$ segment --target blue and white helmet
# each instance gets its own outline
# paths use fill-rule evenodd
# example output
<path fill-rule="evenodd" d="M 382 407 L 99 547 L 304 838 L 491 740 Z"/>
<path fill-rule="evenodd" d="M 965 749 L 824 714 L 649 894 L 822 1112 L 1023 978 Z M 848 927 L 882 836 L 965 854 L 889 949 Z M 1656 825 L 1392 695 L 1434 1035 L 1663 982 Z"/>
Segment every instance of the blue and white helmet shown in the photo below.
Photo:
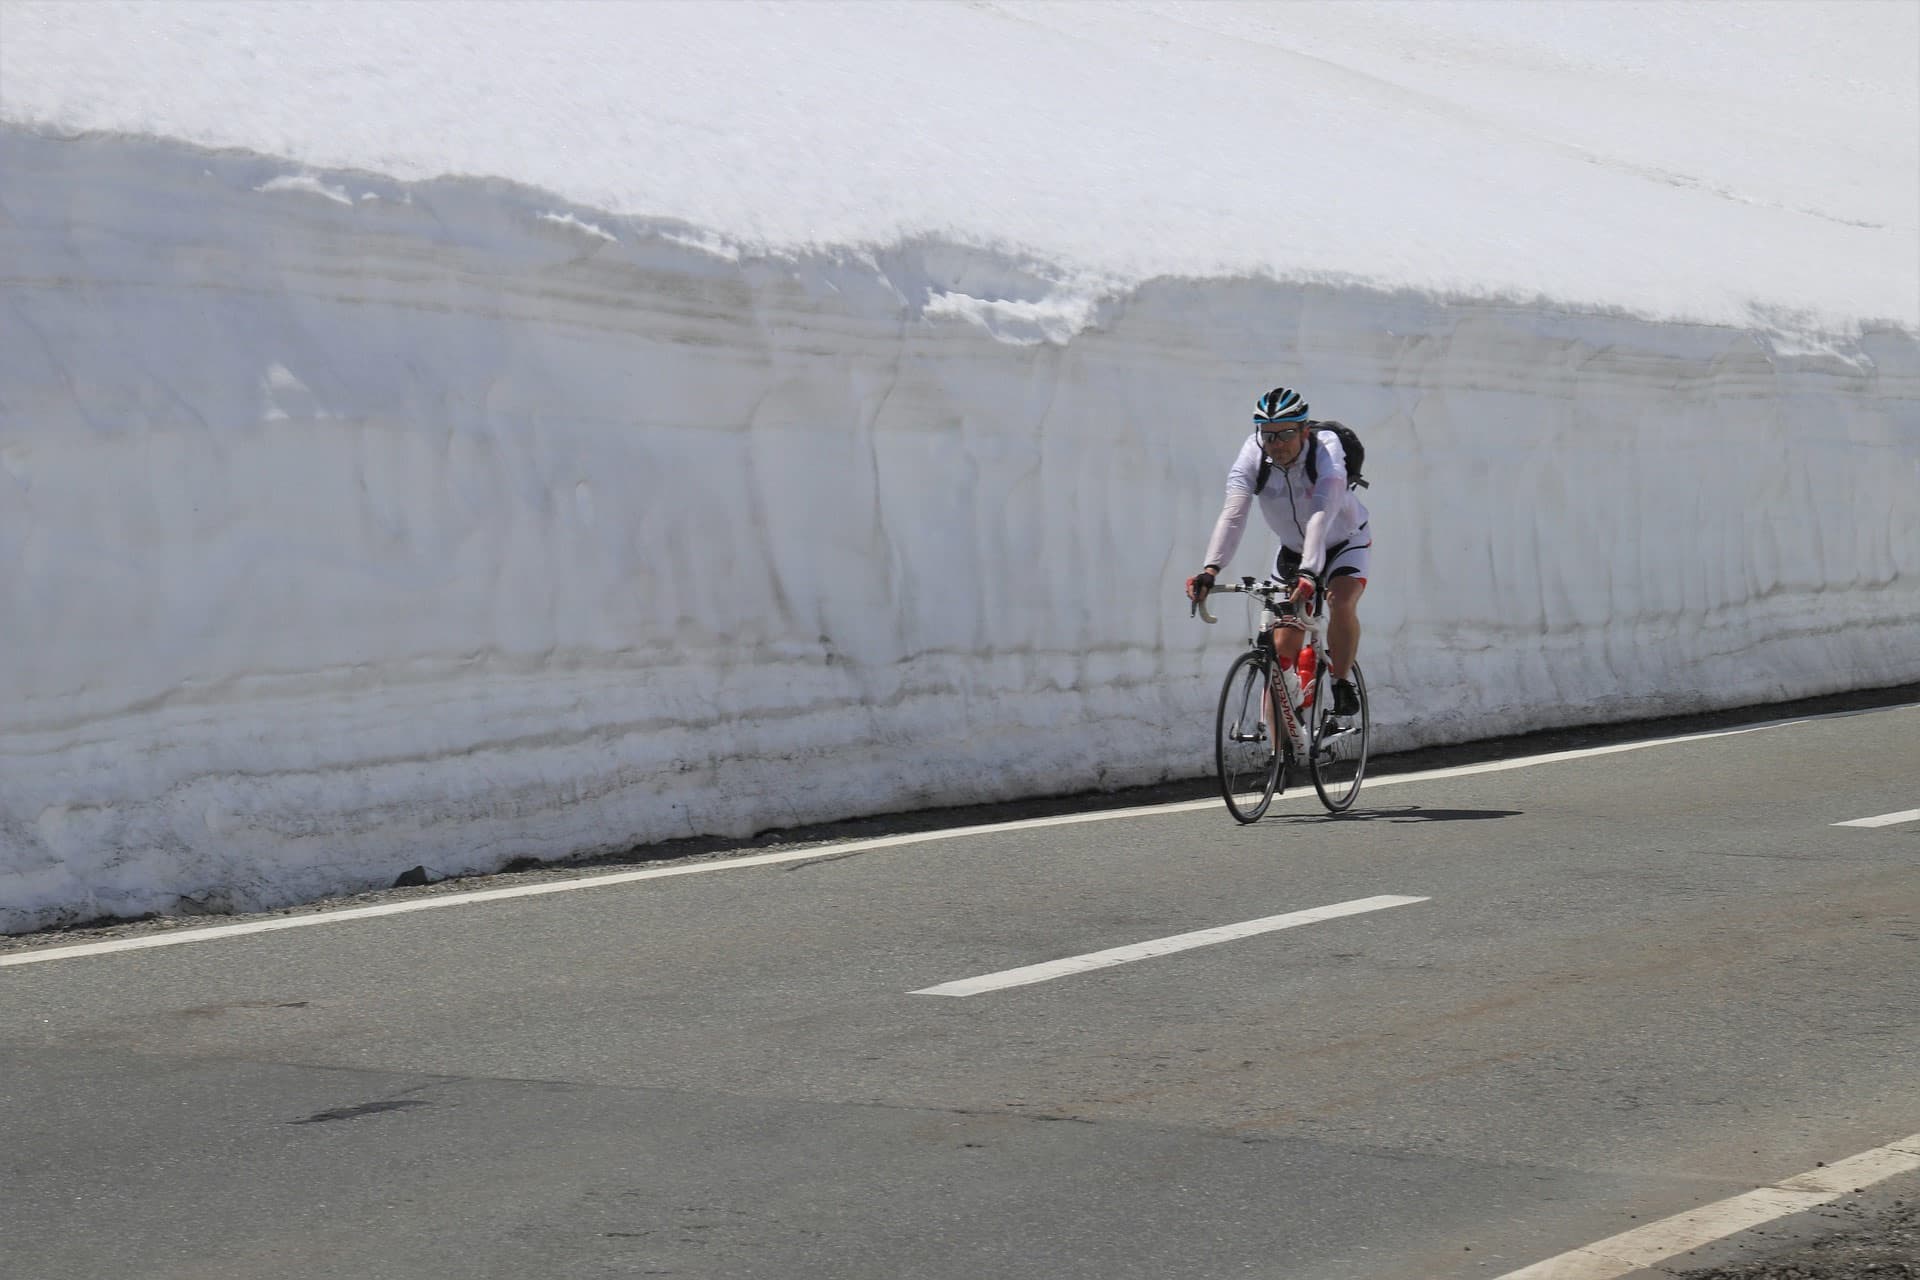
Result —
<path fill-rule="evenodd" d="M 1296 391 L 1283 386 L 1272 389 L 1257 400 L 1254 420 L 1257 425 L 1282 422 L 1306 421 L 1310 406 Z"/>

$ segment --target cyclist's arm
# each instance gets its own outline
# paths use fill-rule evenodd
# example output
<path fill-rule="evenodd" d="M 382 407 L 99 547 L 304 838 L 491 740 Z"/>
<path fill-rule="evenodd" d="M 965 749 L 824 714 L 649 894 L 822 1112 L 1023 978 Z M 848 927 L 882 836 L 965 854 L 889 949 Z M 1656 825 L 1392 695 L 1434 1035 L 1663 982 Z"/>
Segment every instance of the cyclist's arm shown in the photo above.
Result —
<path fill-rule="evenodd" d="M 1217 570 L 1230 561 L 1242 538 L 1254 495 L 1249 490 L 1236 494 L 1230 487 L 1207 549 L 1204 566 Z"/>
<path fill-rule="evenodd" d="M 1248 516 L 1254 501 L 1254 478 L 1258 467 L 1259 449 L 1257 442 L 1249 441 L 1235 461 L 1227 478 L 1224 503 L 1207 548 L 1204 564 L 1209 569 L 1221 569 L 1230 561 L 1243 536 Z"/>

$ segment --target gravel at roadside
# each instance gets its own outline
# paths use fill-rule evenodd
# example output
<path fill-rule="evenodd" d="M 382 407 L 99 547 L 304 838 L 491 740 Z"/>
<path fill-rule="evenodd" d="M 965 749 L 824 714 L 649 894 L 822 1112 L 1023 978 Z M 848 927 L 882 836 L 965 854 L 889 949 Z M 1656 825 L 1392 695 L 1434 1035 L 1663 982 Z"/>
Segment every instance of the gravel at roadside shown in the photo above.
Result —
<path fill-rule="evenodd" d="M 1808 1245 L 1797 1246 L 1762 1260 L 1676 1272 L 1675 1280 L 1920 1280 L 1920 1201 L 1900 1200 L 1884 1211 L 1875 1212 L 1844 1204 L 1829 1212 L 1842 1220 L 1837 1232 Z"/>

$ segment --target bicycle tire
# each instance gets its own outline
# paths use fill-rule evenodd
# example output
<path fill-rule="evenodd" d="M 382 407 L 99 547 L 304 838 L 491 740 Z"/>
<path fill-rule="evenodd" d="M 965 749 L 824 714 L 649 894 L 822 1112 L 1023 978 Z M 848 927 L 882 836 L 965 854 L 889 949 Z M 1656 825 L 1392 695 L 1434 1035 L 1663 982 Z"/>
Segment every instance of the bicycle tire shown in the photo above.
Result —
<path fill-rule="evenodd" d="M 1364 779 L 1370 744 L 1370 705 L 1360 664 L 1353 662 L 1349 676 L 1355 687 L 1359 703 L 1358 715 L 1349 718 L 1350 728 L 1329 742 L 1324 740 L 1333 699 L 1331 674 L 1323 662 L 1315 676 L 1314 704 L 1311 712 L 1308 766 L 1315 789 L 1327 810 L 1337 813 L 1350 809 L 1357 797 Z"/>
<path fill-rule="evenodd" d="M 1286 757 L 1291 755 L 1291 743 L 1285 744 L 1286 752 L 1264 755 L 1273 744 L 1261 715 L 1261 700 L 1266 697 L 1274 667 L 1267 656 L 1251 651 L 1240 654 L 1230 668 L 1223 684 L 1216 716 L 1216 767 L 1222 796 L 1232 817 L 1244 825 L 1258 820 L 1269 806 L 1286 768 Z M 1248 720 L 1255 726 L 1250 734 L 1247 728 Z"/>

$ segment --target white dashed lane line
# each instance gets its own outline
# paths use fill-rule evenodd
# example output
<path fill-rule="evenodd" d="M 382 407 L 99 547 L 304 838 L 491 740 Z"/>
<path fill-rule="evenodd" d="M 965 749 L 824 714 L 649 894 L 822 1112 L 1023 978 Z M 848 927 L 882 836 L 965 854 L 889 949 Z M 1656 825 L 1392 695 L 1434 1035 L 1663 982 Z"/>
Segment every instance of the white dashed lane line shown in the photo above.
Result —
<path fill-rule="evenodd" d="M 1428 901 L 1425 897 L 1383 895 L 1205 929 L 950 982 L 914 991 L 909 994 L 965 997 L 1043 981 L 1327 920 Z"/>
<path fill-rule="evenodd" d="M 1875 828 L 1895 825 L 1920 820 L 1920 809 L 1909 810 L 1838 822 L 1831 825 L 1848 827 Z"/>

